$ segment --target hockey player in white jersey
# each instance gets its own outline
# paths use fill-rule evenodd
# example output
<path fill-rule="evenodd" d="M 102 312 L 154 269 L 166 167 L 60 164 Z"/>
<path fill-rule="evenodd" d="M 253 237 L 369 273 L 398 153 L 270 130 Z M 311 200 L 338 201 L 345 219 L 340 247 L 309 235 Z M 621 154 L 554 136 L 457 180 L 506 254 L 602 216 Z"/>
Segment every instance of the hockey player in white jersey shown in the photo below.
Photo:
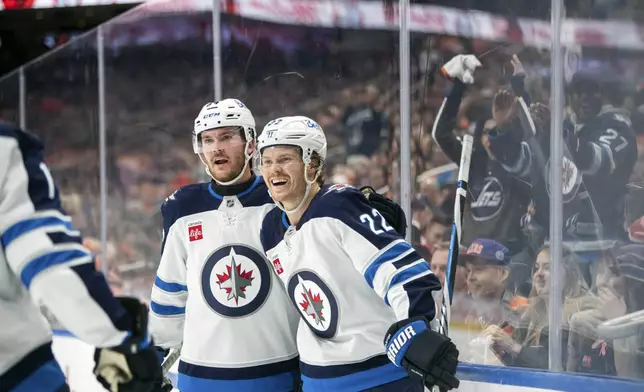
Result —
<path fill-rule="evenodd" d="M 61 208 L 58 191 L 47 167 L 43 161 L 43 147 L 38 139 L 12 125 L 0 122 L 0 390 L 4 392 L 60 392 L 69 391 L 64 374 L 55 360 L 51 350 L 52 334 L 50 326 L 41 311 L 56 318 L 56 325 L 61 325 L 85 342 L 98 347 L 95 354 L 97 379 L 109 390 L 115 392 L 152 392 L 163 377 L 147 330 L 147 307 L 134 298 L 115 298 L 110 291 L 103 275 L 96 271 L 90 251 L 82 246 L 80 233 L 74 230 L 70 219 Z"/>
<path fill-rule="evenodd" d="M 179 365 L 178 388 L 183 392 L 201 391 L 242 392 L 258 391 L 283 392 L 294 390 L 299 383 L 298 360 L 295 337 L 299 315 L 289 306 L 284 288 L 277 282 L 261 248 L 259 234 L 263 216 L 274 207 L 263 180 L 252 173 L 252 158 L 255 152 L 255 121 L 249 109 L 238 99 L 226 99 L 204 105 L 194 122 L 193 147 L 213 180 L 182 187 L 170 196 L 162 206 L 164 236 L 161 259 L 151 296 L 151 331 L 157 345 L 166 350 L 183 343 Z"/>
<path fill-rule="evenodd" d="M 425 385 L 438 385 L 447 391 L 460 385 L 455 376 L 459 352 L 449 339 L 431 330 L 428 323 L 435 315 L 434 295 L 441 289 L 440 283 L 427 264 L 356 188 L 344 185 L 323 185 L 322 169 L 328 146 L 321 126 L 306 117 L 297 116 L 276 119 L 268 123 L 259 137 L 258 145 L 261 155 L 261 171 L 277 207 L 267 214 L 262 225 L 262 245 L 277 274 L 284 283 L 292 303 L 300 312 L 301 320 L 297 338 L 304 392 L 326 391 L 347 392 L 364 391 L 421 392 Z"/>

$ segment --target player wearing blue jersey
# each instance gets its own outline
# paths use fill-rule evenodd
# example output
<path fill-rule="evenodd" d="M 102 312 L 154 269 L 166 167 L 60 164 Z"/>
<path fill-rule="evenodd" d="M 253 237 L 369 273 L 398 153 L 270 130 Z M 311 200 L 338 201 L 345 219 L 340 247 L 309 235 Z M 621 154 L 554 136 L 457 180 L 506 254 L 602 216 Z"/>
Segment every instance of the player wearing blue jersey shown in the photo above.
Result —
<path fill-rule="evenodd" d="M 435 317 L 434 297 L 441 289 L 440 283 L 427 264 L 367 200 L 361 192 L 347 185 L 324 185 L 322 170 L 327 148 L 325 135 L 319 125 L 304 116 L 277 118 L 267 124 L 258 140 L 261 157 L 261 169 L 271 195 L 277 206 L 264 217 L 261 235 L 262 245 L 275 271 L 283 282 L 292 303 L 299 311 L 301 318 L 297 339 L 304 390 L 308 392 L 325 391 L 393 391 L 408 392 L 423 391 L 424 386 L 438 385 L 447 390 L 457 387 L 459 383 L 455 376 L 459 352 L 449 339 L 431 330 L 428 323 Z"/>
<path fill-rule="evenodd" d="M 98 347 L 95 354 L 95 373 L 99 381 L 109 390 L 115 392 L 152 392 L 163 376 L 147 331 L 147 307 L 134 298 L 114 298 L 103 276 L 95 270 L 94 259 L 89 250 L 83 246 L 80 233 L 73 228 L 71 220 L 61 208 L 58 189 L 43 159 L 43 146 L 37 138 L 11 125 L 0 122 L 0 390 L 10 392 L 60 392 L 69 391 L 64 375 L 54 358 L 51 348 L 52 335 L 50 326 L 39 310 L 50 317 L 50 323 L 63 326 L 83 341 Z"/>

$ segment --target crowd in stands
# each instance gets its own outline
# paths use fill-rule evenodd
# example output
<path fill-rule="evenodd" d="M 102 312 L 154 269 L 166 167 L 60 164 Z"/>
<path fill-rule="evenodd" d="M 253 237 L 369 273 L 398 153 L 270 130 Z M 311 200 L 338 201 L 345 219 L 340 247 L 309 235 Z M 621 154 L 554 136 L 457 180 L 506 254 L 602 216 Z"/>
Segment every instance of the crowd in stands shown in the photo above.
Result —
<path fill-rule="evenodd" d="M 448 128 L 453 135 L 476 134 L 476 128 L 498 120 L 492 111 L 501 90 L 520 96 L 510 83 L 516 69 L 511 56 L 517 54 L 525 75 L 522 82 L 529 99 L 550 111 L 550 52 L 516 45 L 435 35 L 412 35 L 411 147 L 411 179 L 400 179 L 400 113 L 397 33 L 378 33 L 379 47 L 359 52 L 352 49 L 369 38 L 367 33 L 285 26 L 277 38 L 257 28 L 261 23 L 224 17 L 229 34 L 223 49 L 223 96 L 241 99 L 254 112 L 259 130 L 272 117 L 301 114 L 315 118 L 325 131 L 330 148 L 325 166 L 329 182 L 371 186 L 398 201 L 401 181 L 412 181 L 412 242 L 442 281 L 445 277 L 458 162 L 454 162 L 431 135 L 445 96 L 453 90 L 454 81 L 441 75 L 440 66 L 458 54 L 482 54 L 473 85 L 468 86 Z M 191 146 L 191 125 L 201 106 L 213 98 L 212 48 L 208 39 L 188 39 L 136 47 L 107 47 L 105 53 L 105 103 L 108 253 L 100 255 L 100 188 L 98 70 L 93 46 L 77 43 L 37 62 L 25 69 L 27 128 L 42 138 L 47 148 L 47 161 L 62 188 L 63 204 L 97 255 L 97 264 L 107 263 L 113 290 L 147 298 L 156 273 L 161 239 L 159 204 L 179 186 L 208 179 Z M 585 50 L 583 65 L 620 77 L 617 96 L 611 96 L 611 105 L 627 113 L 637 144 L 637 160 L 623 188 L 601 190 L 626 194 L 621 232 L 591 254 L 578 250 L 579 239 L 568 239 L 561 268 L 564 291 L 562 301 L 562 358 L 564 370 L 644 379 L 644 335 L 610 340 L 597 335 L 597 326 L 607 320 L 644 309 L 644 191 L 644 119 L 643 62 L 635 56 L 609 49 L 595 50 Z M 464 328 L 466 339 L 458 342 L 465 361 L 548 369 L 550 254 L 547 225 L 536 243 L 523 231 L 518 249 L 491 235 L 464 242 L 456 275 L 453 320 Z M 638 15 L 641 2 L 625 0 L 576 0 L 567 12 L 579 18 L 599 18 Z M 0 118 L 18 121 L 17 90 L 0 80 Z M 505 14 L 514 1 L 489 1 L 485 10 Z M 532 204 L 526 202 L 525 215 L 512 224 L 529 231 Z M 546 18 L 549 8 L 517 9 L 513 13 Z M 480 7 L 481 2 L 463 0 L 452 4 L 457 8 Z M 538 127 L 549 128 L 549 120 L 530 110 Z M 462 230 L 476 232 L 476 218 Z M 535 183 L 526 183 L 527 193 L 536 192 Z M 487 177 L 486 171 L 473 170 L 473 175 Z M 243 35 L 246 28 L 257 35 Z"/>

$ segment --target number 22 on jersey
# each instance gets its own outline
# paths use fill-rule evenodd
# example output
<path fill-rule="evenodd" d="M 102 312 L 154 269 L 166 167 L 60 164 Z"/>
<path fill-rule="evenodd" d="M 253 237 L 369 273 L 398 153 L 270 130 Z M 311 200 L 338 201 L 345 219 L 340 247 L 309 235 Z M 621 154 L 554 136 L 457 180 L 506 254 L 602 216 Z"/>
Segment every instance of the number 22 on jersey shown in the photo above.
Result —
<path fill-rule="evenodd" d="M 382 234 L 386 232 L 394 231 L 393 227 L 391 227 L 377 209 L 373 208 L 370 215 L 366 213 L 360 216 L 360 220 L 361 222 L 369 225 L 370 229 L 374 234 L 378 235 Z M 380 220 L 380 225 L 382 229 L 377 228 L 374 219 Z"/>

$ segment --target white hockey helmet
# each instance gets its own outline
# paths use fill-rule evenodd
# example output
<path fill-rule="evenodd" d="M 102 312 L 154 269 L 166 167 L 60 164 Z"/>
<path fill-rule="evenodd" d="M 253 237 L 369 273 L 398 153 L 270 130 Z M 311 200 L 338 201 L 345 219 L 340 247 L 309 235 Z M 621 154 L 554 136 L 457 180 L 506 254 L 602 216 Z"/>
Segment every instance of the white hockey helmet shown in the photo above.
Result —
<path fill-rule="evenodd" d="M 276 119 L 267 123 L 258 139 L 258 148 L 260 152 L 267 147 L 284 145 L 300 147 L 302 151 L 302 159 L 306 165 L 310 163 L 312 153 L 316 152 L 324 162 L 326 158 L 327 150 L 327 143 L 326 138 L 322 129 L 317 123 L 308 117 L 300 116 L 291 116 Z"/>
<path fill-rule="evenodd" d="M 251 140 L 255 140 L 256 135 L 255 130 L 256 125 L 254 117 L 248 108 L 240 100 L 228 98 L 217 102 L 210 102 L 204 105 L 194 121 L 193 140 L 193 150 L 197 155 L 204 152 L 200 136 L 202 132 L 218 128 L 227 127 L 241 127 L 244 131 L 244 135 L 247 143 Z"/>
<path fill-rule="evenodd" d="M 304 177 L 307 184 L 305 192 L 300 202 L 297 207 L 291 210 L 287 210 L 282 203 L 276 201 L 276 206 L 288 214 L 294 214 L 302 208 L 310 193 L 312 184 L 315 183 L 323 169 L 322 164 L 317 168 L 315 176 L 312 180 L 308 178 L 308 170 L 312 155 L 314 152 L 318 154 L 323 164 L 327 154 L 327 143 L 326 138 L 322 129 L 316 122 L 309 118 L 302 116 L 293 116 L 289 117 L 283 117 L 270 121 L 264 128 L 258 139 L 258 148 L 261 156 L 263 150 L 268 147 L 277 146 L 292 146 L 299 147 L 302 152 L 302 158 L 304 165 Z"/>
<path fill-rule="evenodd" d="M 193 150 L 195 154 L 198 154 L 209 176 L 218 183 L 225 186 L 234 184 L 242 178 L 249 164 L 253 157 L 251 150 L 251 143 L 256 141 L 255 120 L 251 112 L 240 100 L 228 98 L 220 101 L 207 103 L 202 108 L 194 122 L 192 138 Z M 208 148 L 203 146 L 201 134 L 206 131 L 224 127 L 238 127 L 243 130 L 245 138 L 245 146 L 244 150 L 245 160 L 245 165 L 235 179 L 225 182 L 217 180 L 210 172 L 203 153 L 211 151 Z"/>

